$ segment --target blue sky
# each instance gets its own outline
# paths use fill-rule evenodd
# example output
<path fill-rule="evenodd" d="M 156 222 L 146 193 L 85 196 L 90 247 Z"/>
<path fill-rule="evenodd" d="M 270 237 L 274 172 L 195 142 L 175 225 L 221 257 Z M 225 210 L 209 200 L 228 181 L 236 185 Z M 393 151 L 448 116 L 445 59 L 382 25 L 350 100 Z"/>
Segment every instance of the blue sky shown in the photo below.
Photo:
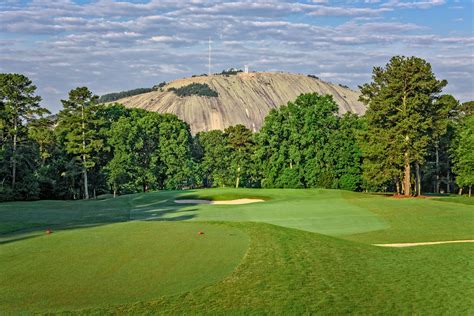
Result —
<path fill-rule="evenodd" d="M 97 94 L 151 86 L 160 82 L 207 72 L 207 41 L 210 36 L 213 42 L 213 71 L 217 72 L 230 67 L 242 68 L 247 63 L 253 71 L 284 71 L 316 75 L 327 81 L 348 85 L 353 88 L 370 80 L 372 68 L 386 64 L 392 55 L 419 56 L 429 61 L 439 79 L 447 79 L 449 83 L 445 91 L 464 101 L 474 99 L 474 60 L 473 1 L 417 0 L 288 1 L 280 0 L 257 1 L 183 0 L 120 1 L 108 0 L 91 1 L 1 0 L 0 5 L 0 72 L 14 72 L 26 74 L 34 81 L 46 107 L 55 112 L 61 108 L 60 99 L 66 98 L 69 90 L 79 86 L 87 86 Z"/>

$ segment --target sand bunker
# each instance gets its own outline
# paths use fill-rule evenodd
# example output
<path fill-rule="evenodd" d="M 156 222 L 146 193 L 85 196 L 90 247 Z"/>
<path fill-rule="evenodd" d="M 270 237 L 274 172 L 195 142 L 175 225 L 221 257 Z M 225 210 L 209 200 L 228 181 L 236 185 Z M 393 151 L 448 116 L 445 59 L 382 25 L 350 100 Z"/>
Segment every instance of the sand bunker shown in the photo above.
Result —
<path fill-rule="evenodd" d="M 209 200 L 191 199 L 176 200 L 173 202 L 177 203 L 184 204 L 202 204 L 223 205 L 231 205 L 246 204 L 260 202 L 264 202 L 264 200 L 260 199 L 255 199 L 244 198 L 240 199 L 231 200 L 213 201 Z"/>
<path fill-rule="evenodd" d="M 474 241 L 474 240 L 458 240 L 454 241 L 445 241 L 427 242 L 407 243 L 384 244 L 374 244 L 375 246 L 388 247 L 411 247 L 415 246 L 432 245 L 442 244 L 457 243 L 473 243 Z"/>

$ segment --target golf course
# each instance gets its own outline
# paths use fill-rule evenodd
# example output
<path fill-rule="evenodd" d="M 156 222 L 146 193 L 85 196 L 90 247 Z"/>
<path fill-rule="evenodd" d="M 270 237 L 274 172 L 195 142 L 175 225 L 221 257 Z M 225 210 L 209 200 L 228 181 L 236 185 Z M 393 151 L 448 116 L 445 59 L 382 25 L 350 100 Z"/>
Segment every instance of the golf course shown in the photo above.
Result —
<path fill-rule="evenodd" d="M 104 196 L 94 200 L 70 201 L 5 202 L 0 204 L 0 314 L 73 312 L 99 314 L 142 314 L 149 313 L 182 314 L 382 314 L 473 315 L 474 279 L 473 265 L 474 247 L 474 202 L 472 198 L 452 196 L 427 198 L 396 198 L 386 195 L 319 189 L 203 189 L 199 190 L 163 191 L 125 195 L 118 197 Z M 409 247 L 383 247 L 379 245 L 414 243 Z M 457 243 L 422 245 L 415 243 L 461 241 Z M 199 204 L 192 200 L 207 201 Z M 213 202 L 228 201 L 223 204 Z"/>

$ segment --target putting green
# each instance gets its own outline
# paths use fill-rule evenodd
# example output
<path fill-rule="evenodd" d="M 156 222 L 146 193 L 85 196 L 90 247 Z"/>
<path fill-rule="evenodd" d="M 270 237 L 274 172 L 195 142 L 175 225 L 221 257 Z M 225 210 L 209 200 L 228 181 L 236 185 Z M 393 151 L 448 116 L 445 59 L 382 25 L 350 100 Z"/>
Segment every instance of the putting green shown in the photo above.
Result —
<path fill-rule="evenodd" d="M 163 194 L 159 193 L 139 196 L 132 200 L 133 208 L 131 215 L 133 219 L 147 219 L 154 216 L 158 219 L 177 220 L 220 221 L 242 221 L 261 222 L 323 234 L 335 236 L 340 236 L 386 229 L 390 225 L 381 218 L 367 209 L 350 203 L 343 195 L 347 194 L 359 197 L 360 194 L 335 190 L 259 189 L 214 189 L 210 190 L 198 190 L 187 193 L 175 194 L 174 198 L 185 199 L 229 200 L 247 198 L 262 198 L 266 202 L 238 205 L 230 205 L 184 204 L 177 206 L 173 199 L 165 200 Z M 148 203 L 153 198 L 162 202 L 154 204 Z"/>
<path fill-rule="evenodd" d="M 8 312 L 32 310 L 38 311 L 74 309 L 148 300 L 161 296 L 185 292 L 217 282 L 233 271 L 242 259 L 249 245 L 249 237 L 239 229 L 226 227 L 216 224 L 183 223 L 169 222 L 129 222 L 96 227 L 57 232 L 53 234 L 2 245 L 0 260 L 0 311 Z M 205 233 L 198 236 L 199 230 Z"/>

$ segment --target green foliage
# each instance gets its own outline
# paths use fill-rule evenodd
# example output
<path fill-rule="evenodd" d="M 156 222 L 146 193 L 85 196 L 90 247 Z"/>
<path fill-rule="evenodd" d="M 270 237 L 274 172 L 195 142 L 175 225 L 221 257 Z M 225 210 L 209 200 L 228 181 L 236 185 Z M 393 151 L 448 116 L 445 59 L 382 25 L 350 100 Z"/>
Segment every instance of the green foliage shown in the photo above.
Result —
<path fill-rule="evenodd" d="M 362 128 L 362 124 L 356 115 L 346 115 L 341 118 L 337 116 L 338 107 L 330 96 L 320 96 L 316 94 L 303 94 L 294 102 L 289 102 L 287 106 L 283 106 L 276 110 L 272 110 L 266 118 L 263 126 L 257 137 L 258 143 L 257 157 L 261 163 L 259 167 L 262 172 L 262 186 L 267 187 L 314 187 L 341 188 L 355 190 L 359 188 L 361 181 L 360 177 L 361 171 L 360 161 L 361 153 L 356 140 L 357 131 Z"/>
<path fill-rule="evenodd" d="M 207 132 L 202 132 L 196 135 L 197 142 L 201 152 L 199 155 L 199 163 L 201 167 L 201 171 L 203 176 L 203 186 L 214 187 L 225 186 L 228 182 L 228 171 L 230 167 L 230 150 L 224 133 L 220 129 Z"/>
<path fill-rule="evenodd" d="M 158 84 L 153 86 L 152 89 L 155 90 L 159 90 L 163 88 L 165 86 L 166 86 L 167 83 L 164 81 Z"/>
<path fill-rule="evenodd" d="M 196 137 L 197 143 L 199 147 L 198 162 L 201 167 L 200 171 L 203 177 L 203 185 L 211 187 L 224 186 L 235 186 L 254 187 L 260 185 L 253 153 L 256 149 L 256 145 L 254 142 L 254 136 L 251 131 L 242 125 L 237 125 L 226 128 L 224 132 L 216 130 L 212 131 L 199 133 Z"/>
<path fill-rule="evenodd" d="M 36 168 L 39 160 L 39 155 L 34 145 L 28 137 L 28 124 L 37 119 L 41 119 L 43 115 L 50 112 L 39 105 L 41 98 L 35 95 L 36 87 L 29 78 L 20 74 L 1 73 L 0 76 L 0 147 L 0 200 L 19 199 L 33 199 L 38 198 L 38 178 L 35 173 Z"/>
<path fill-rule="evenodd" d="M 240 185 L 252 187 L 253 185 L 252 172 L 254 168 L 252 157 L 253 152 L 255 148 L 253 138 L 252 132 L 243 125 L 240 124 L 235 126 L 231 126 L 225 129 L 224 134 L 227 141 L 230 152 L 230 168 L 227 173 L 227 176 L 235 180 L 235 186 L 237 189 Z"/>
<path fill-rule="evenodd" d="M 174 92 L 177 96 L 182 97 L 192 96 L 193 95 L 207 97 L 218 97 L 218 93 L 216 91 L 212 90 L 208 84 L 204 83 L 205 84 L 197 83 L 192 83 L 190 84 L 182 87 L 176 88 L 172 87 L 167 90 L 170 91 Z"/>
<path fill-rule="evenodd" d="M 98 103 L 102 103 L 111 102 L 127 97 L 133 96 L 150 92 L 151 92 L 157 89 L 155 88 L 160 88 L 162 83 L 161 83 L 157 86 L 152 87 L 154 88 L 140 88 L 124 91 L 106 94 L 101 96 L 98 100 Z"/>
<path fill-rule="evenodd" d="M 460 113 L 461 111 L 462 115 L 474 115 L 474 101 L 467 101 L 462 104 L 460 108 Z"/>
<path fill-rule="evenodd" d="M 115 192 L 122 191 L 123 193 L 165 188 L 170 189 L 177 189 L 186 186 L 190 177 L 190 136 L 189 127 L 173 115 L 156 113 L 138 109 L 129 109 L 127 115 L 121 117 L 111 125 L 108 142 L 113 150 L 113 157 L 107 165 L 108 181 Z"/>
<path fill-rule="evenodd" d="M 233 68 L 228 68 L 230 69 L 224 70 L 220 73 L 217 75 L 223 75 L 227 77 L 233 75 L 237 75 L 238 73 L 242 73 L 243 71 L 244 70 Z"/>
<path fill-rule="evenodd" d="M 424 60 L 416 57 L 394 56 L 385 67 L 374 67 L 373 71 L 372 82 L 362 86 L 360 100 L 368 106 L 366 116 L 368 128 L 364 138 L 363 146 L 364 158 L 364 175 L 367 181 L 373 184 L 380 185 L 392 180 L 398 184 L 403 176 L 404 191 L 405 195 L 411 195 L 411 173 L 410 168 L 412 163 L 423 164 L 432 136 L 432 127 L 435 125 L 444 126 L 436 121 L 444 120 L 445 116 L 441 115 L 443 108 L 439 103 L 434 102 L 447 82 L 437 80 L 431 69 L 431 65 Z"/>
<path fill-rule="evenodd" d="M 69 100 L 62 100 L 64 108 L 59 114 L 57 131 L 65 135 L 65 142 L 64 144 L 66 152 L 73 155 L 81 164 L 83 174 L 84 196 L 87 200 L 89 197 L 88 172 L 90 168 L 94 167 L 97 161 L 98 153 L 103 150 L 104 142 L 99 133 L 101 126 L 103 122 L 97 114 L 98 108 L 97 103 L 98 97 L 90 92 L 87 87 L 80 87 L 69 91 Z"/>
<path fill-rule="evenodd" d="M 159 126 L 159 132 L 161 136 L 159 147 L 160 159 L 163 164 L 163 174 L 164 178 L 163 185 L 164 189 L 180 189 L 191 185 L 191 147 L 190 147 L 192 140 L 189 127 L 186 123 L 180 120 L 175 115 L 167 114 L 162 115 L 162 120 Z"/>
<path fill-rule="evenodd" d="M 457 129 L 458 140 L 453 149 L 452 153 L 454 164 L 454 170 L 457 175 L 456 181 L 460 187 L 470 187 L 474 185 L 474 115 L 471 114 L 463 118 Z"/>

